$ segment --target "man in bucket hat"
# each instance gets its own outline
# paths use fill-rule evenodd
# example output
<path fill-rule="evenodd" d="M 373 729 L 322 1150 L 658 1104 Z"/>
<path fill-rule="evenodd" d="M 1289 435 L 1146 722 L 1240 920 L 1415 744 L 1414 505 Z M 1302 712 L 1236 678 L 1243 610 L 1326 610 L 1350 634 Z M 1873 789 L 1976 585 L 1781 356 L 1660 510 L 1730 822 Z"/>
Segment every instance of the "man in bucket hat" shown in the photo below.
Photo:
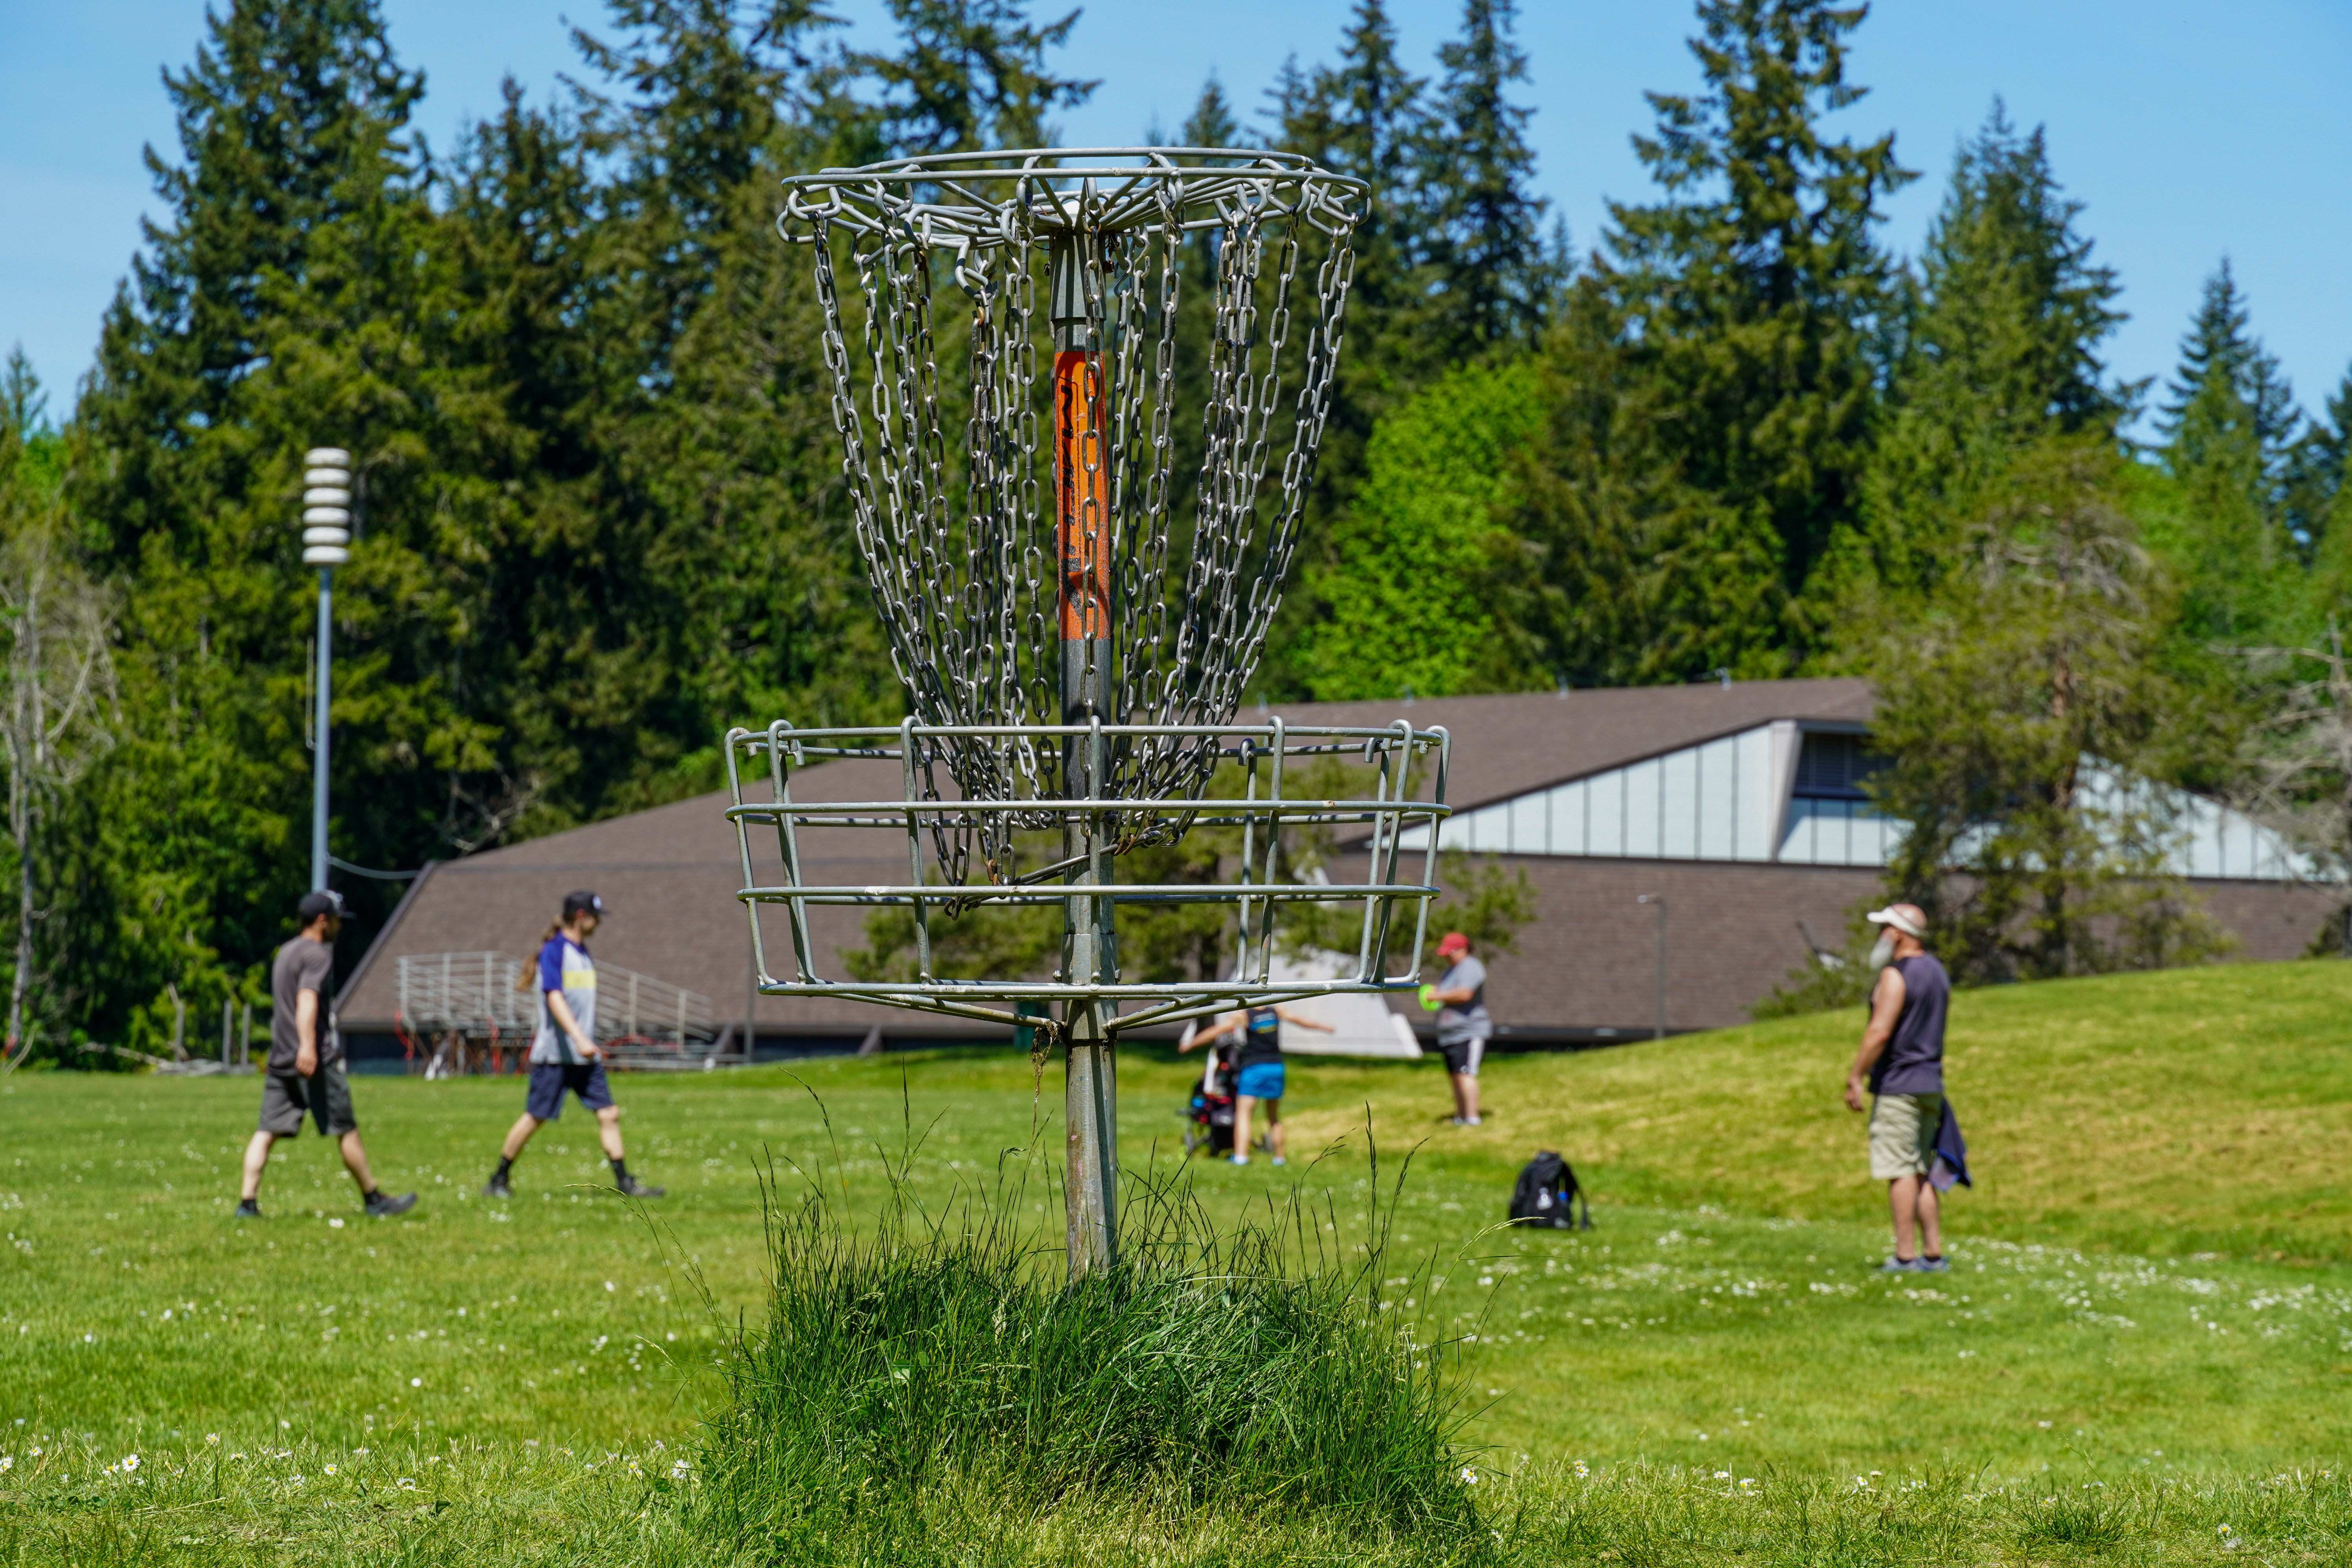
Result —
<path fill-rule="evenodd" d="M 1944 1109 L 1943 1054 L 1949 985 L 1946 969 L 1925 947 L 1927 915 L 1915 904 L 1896 903 L 1866 915 L 1882 931 L 1872 960 L 1878 972 L 1869 1017 L 1843 1092 L 1848 1108 L 1860 1112 L 1870 1094 L 1869 1153 L 1872 1176 L 1888 1183 L 1894 1237 L 1894 1254 L 1880 1266 L 1883 1272 L 1930 1272 L 1945 1270 L 1937 1192 L 1930 1179 Z"/>

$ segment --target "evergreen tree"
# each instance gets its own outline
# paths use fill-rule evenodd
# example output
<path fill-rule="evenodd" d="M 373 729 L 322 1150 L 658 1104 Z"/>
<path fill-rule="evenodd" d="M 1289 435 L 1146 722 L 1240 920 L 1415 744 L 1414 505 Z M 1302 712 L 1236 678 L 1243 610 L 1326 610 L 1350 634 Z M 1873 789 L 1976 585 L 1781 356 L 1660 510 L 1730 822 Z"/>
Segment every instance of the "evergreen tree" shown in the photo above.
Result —
<path fill-rule="evenodd" d="M 1381 416 L 1400 407 L 1445 365 L 1439 346 L 1419 322 L 1425 296 L 1421 265 L 1426 245 L 1425 209 L 1417 194 L 1418 163 L 1428 139 L 1424 82 L 1404 70 L 1398 54 L 1396 31 L 1381 0 L 1359 0 L 1340 44 L 1338 65 L 1304 72 L 1289 61 L 1272 97 L 1273 144 L 1366 184 L 1361 216 L 1349 240 L 1353 255 L 1340 359 L 1319 447 L 1297 582 L 1286 600 L 1270 643 L 1265 679 L 1279 695 L 1305 695 L 1315 688 L 1288 660 L 1305 630 L 1330 612 L 1307 585 L 1336 569 L 1338 543 L 1330 526 L 1346 517 L 1365 478 L 1369 443 Z"/>
<path fill-rule="evenodd" d="M 194 68 L 165 79 L 179 122 L 183 161 L 148 154 L 167 212 L 107 315 L 94 374 L 75 416 L 70 498 L 105 571 L 136 574 L 123 616 L 121 664 L 125 706 L 141 725 L 101 779 L 106 860 L 92 872 L 77 920 L 111 931 L 96 1025 L 152 1042 L 168 1033 L 168 990 L 202 1014 L 236 983 L 249 987 L 305 881 L 310 761 L 303 731 L 313 574 L 299 566 L 300 453 L 323 441 L 358 452 L 369 491 L 352 566 L 339 574 L 336 853 L 368 863 L 429 845 L 442 769 L 482 766 L 496 721 L 471 718 L 454 701 L 447 637 L 463 633 L 463 610 L 446 597 L 431 453 L 441 432 L 474 412 L 424 353 L 425 323 L 442 315 L 428 167 L 405 129 L 422 82 L 395 61 L 373 0 L 245 0 L 212 16 Z M 396 890 L 368 886 L 361 908 Z"/>
<path fill-rule="evenodd" d="M 1055 76 L 1045 68 L 1046 52 L 1064 46 L 1080 14 L 1076 10 L 1043 26 L 1030 21 L 1024 0 L 888 0 L 889 12 L 901 34 L 898 54 L 862 53 L 853 57 L 854 65 L 877 86 L 882 95 L 881 135 L 894 153 L 922 154 L 1051 145 L 1055 137 L 1046 117 L 1055 109 L 1082 104 L 1100 83 Z"/>
<path fill-rule="evenodd" d="M 1825 641 L 1828 592 L 1815 572 L 1857 514 L 1875 397 L 1872 343 L 1890 299 L 1890 268 L 1872 238 L 1879 198 L 1912 177 L 1895 163 L 1891 135 L 1864 144 L 1826 137 L 1821 120 L 1864 96 L 1844 76 L 1845 37 L 1864 13 L 1812 0 L 1702 0 L 1702 36 L 1692 43 L 1708 87 L 1700 97 L 1653 94 L 1658 131 L 1634 144 L 1666 195 L 1654 206 L 1614 205 L 1605 255 L 1580 280 L 1547 351 L 1560 392 L 1543 462 L 1552 480 L 1532 486 L 1524 531 L 1544 548 L 1568 618 L 1553 631 L 1562 668 L 1687 679 L 1718 667 L 1755 676 L 1784 671 Z M 1643 606 L 1634 623 L 1649 646 L 1626 648 L 1628 600 Z M 1617 603 L 1596 598 L 1591 571 L 1617 583 Z"/>
<path fill-rule="evenodd" d="M 1465 0 L 1462 35 L 1439 49 L 1443 72 L 1433 110 L 1422 127 L 1416 194 L 1423 206 L 1420 226 L 1421 286 L 1431 298 L 1431 319 L 1425 327 L 1443 363 L 1454 363 L 1500 347 L 1532 345 L 1548 316 L 1557 281 L 1540 231 L 1546 202 L 1528 189 L 1534 158 L 1524 131 L 1533 110 L 1509 101 L 1511 87 L 1527 79 L 1526 57 L 1512 39 L 1515 0 Z"/>
<path fill-rule="evenodd" d="M 2249 331 L 2249 311 L 2226 259 L 2208 281 L 2183 345 L 2182 360 L 2159 423 L 2169 437 L 2163 457 L 2179 490 L 2170 515 L 2159 521 L 2154 539 L 2189 584 L 2182 630 L 2189 645 L 2262 643 L 2292 639 L 2300 595 L 2300 552 L 2285 533 L 2284 479 L 2293 427 L 2300 417 L 2276 361 Z"/>
<path fill-rule="evenodd" d="M 2112 430 L 2129 401 L 2129 390 L 2105 385 L 2098 346 L 2125 318 L 2113 305 L 2121 289 L 2111 268 L 2093 264 L 2091 241 L 2076 226 L 2083 204 L 2063 198 L 2050 167 L 2042 130 L 2020 136 L 1997 100 L 1983 128 L 1958 153 L 1946 201 L 1930 231 L 1890 381 L 1887 414 L 1866 476 L 1865 536 L 1870 559 L 1856 585 L 1872 595 L 1925 585 L 1949 559 L 1979 499 L 2020 451 L 2051 435 Z"/>
<path fill-rule="evenodd" d="M 2347 459 L 2352 459 L 2352 372 L 2348 372 L 2335 392 L 2327 398 L 2325 418 L 2312 418 L 2286 455 L 2282 488 L 2284 522 L 2290 538 L 2308 556 L 2315 552 L 2327 530 L 2330 514 L 2342 489 Z"/>
<path fill-rule="evenodd" d="M 1241 129 L 1220 80 L 1213 71 L 1204 83 L 1197 102 L 1178 133 L 1178 145 L 1213 149 L 1240 145 Z"/>

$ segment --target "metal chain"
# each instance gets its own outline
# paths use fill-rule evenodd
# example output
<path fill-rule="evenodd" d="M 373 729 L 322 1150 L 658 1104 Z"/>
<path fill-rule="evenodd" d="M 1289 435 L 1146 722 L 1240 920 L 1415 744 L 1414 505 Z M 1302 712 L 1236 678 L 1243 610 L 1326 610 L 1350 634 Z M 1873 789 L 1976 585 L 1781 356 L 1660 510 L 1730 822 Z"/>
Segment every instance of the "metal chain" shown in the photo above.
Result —
<path fill-rule="evenodd" d="M 919 723 L 1033 727 L 1059 721 L 1058 566 L 1044 491 L 1037 279 L 1041 217 L 1066 226 L 1073 209 L 1034 181 L 996 210 L 992 228 L 950 229 L 907 188 L 881 184 L 791 209 L 810 225 L 826 362 L 855 530 L 896 668 Z M 1186 237 L 1204 227 L 1173 177 L 1160 187 L 1145 221 L 1087 235 L 1099 373 L 1091 381 L 1087 498 L 1098 467 L 1108 507 L 1084 506 L 1085 543 L 1108 542 L 1112 568 L 1112 721 L 1201 725 L 1230 722 L 1256 668 L 1288 569 L 1328 407 L 1352 267 L 1347 205 L 1307 180 L 1283 206 L 1245 186 L 1219 195 L 1197 509 L 1180 582 L 1171 581 L 1176 344 Z M 913 760 L 927 798 L 944 799 L 940 771 L 965 799 L 1051 800 L 1066 793 L 1060 748 L 1016 737 L 933 741 Z M 1058 826 L 1054 813 L 934 814 L 931 839 L 940 874 L 960 885 L 975 868 L 992 883 L 1019 877 L 1018 836 Z M 1101 788 L 1116 798 L 1198 796 L 1219 761 L 1214 742 L 1200 736 L 1116 745 Z M 952 498 L 933 321 L 934 295 L 950 275 L 970 311 L 961 506 Z M 1274 426 L 1282 406 L 1303 226 L 1329 235 L 1299 361 L 1290 440 L 1265 502 Z M 851 227 L 866 351 L 855 360 L 848 350 L 831 240 L 836 222 Z M 1128 824 L 1119 848 L 1181 836 L 1180 819 Z M 1284 219 L 1269 268 L 1267 218 Z"/>

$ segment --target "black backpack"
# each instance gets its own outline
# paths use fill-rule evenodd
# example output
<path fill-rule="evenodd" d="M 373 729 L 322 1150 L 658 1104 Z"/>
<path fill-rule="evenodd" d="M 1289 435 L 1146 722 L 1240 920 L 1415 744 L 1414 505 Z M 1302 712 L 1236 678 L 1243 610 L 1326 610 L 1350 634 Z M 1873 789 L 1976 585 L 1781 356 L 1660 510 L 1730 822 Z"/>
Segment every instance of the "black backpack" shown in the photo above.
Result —
<path fill-rule="evenodd" d="M 1588 1200 L 1584 1200 L 1571 1166 L 1557 1152 L 1541 1152 L 1519 1173 L 1510 1206 L 1509 1218 L 1511 1224 L 1561 1229 L 1591 1228 Z M 1570 1208 L 1580 1202 L 1582 1205 L 1581 1227 L 1576 1224 Z"/>

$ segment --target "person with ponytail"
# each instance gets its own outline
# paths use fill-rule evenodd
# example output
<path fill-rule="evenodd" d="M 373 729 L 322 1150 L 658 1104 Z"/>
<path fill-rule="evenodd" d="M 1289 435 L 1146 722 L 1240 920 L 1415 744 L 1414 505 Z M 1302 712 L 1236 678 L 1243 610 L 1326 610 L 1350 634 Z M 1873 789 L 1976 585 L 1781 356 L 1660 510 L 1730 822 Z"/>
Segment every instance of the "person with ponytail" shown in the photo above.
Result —
<path fill-rule="evenodd" d="M 499 1163 L 483 1192 L 489 1198 L 511 1198 L 510 1174 L 513 1163 L 541 1125 L 561 1116 L 564 1096 L 569 1092 L 596 1117 L 603 1149 L 611 1163 L 616 1189 L 626 1196 L 659 1198 L 666 1189 L 640 1183 L 627 1169 L 617 1107 L 610 1091 L 602 1049 L 594 1042 L 596 988 L 594 965 L 586 944 L 600 922 L 604 906 L 598 894 L 583 890 L 566 895 L 560 919 L 541 942 L 536 964 L 537 1025 L 529 1055 L 530 1080 L 526 1110 L 507 1135 Z"/>

